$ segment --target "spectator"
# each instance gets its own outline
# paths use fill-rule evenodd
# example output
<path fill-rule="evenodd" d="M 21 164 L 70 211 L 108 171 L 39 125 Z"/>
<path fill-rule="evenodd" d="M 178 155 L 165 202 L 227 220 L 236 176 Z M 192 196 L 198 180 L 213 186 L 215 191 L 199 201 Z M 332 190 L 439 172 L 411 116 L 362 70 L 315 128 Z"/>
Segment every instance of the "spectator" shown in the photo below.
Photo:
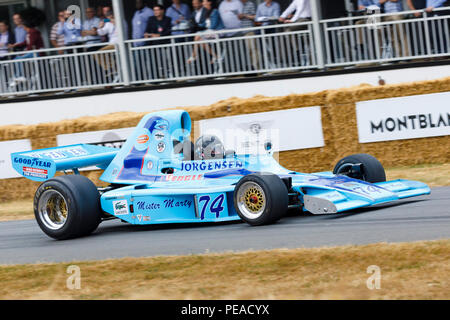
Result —
<path fill-rule="evenodd" d="M 58 35 L 57 31 L 58 31 L 60 24 L 65 22 L 65 11 L 60 11 L 58 14 L 58 22 L 57 22 L 52 26 L 50 36 L 50 41 L 52 45 L 54 48 L 63 47 L 64 45 L 64 35 Z M 63 54 L 63 50 L 59 50 L 57 54 Z"/>
<path fill-rule="evenodd" d="M 390 32 L 390 40 L 391 42 L 395 41 L 395 45 L 394 43 L 393 46 L 396 52 L 397 56 L 405 57 L 409 56 L 409 50 L 407 40 L 407 36 L 406 31 L 404 25 L 396 24 L 397 25 L 386 26 Z M 379 4 L 384 6 L 384 13 L 398 13 L 403 11 L 403 4 L 401 0 L 379 0 Z M 393 14 L 391 15 L 383 16 L 382 20 L 383 22 L 396 21 L 403 20 L 403 16 L 400 14 Z M 397 36 L 394 35 L 394 29 L 395 27 Z M 380 44 L 382 41 L 382 37 L 380 37 Z M 379 32 L 383 32 L 382 30 Z"/>
<path fill-rule="evenodd" d="M 241 21 L 238 16 L 243 13 L 243 3 L 239 0 L 223 0 L 219 6 L 219 13 L 225 29 L 237 29 L 241 28 Z M 236 31 L 235 33 L 230 33 L 226 36 L 232 36 L 237 35 Z"/>
<path fill-rule="evenodd" d="M 280 15 L 279 21 L 283 23 L 299 23 L 309 21 L 311 20 L 311 15 L 310 0 L 293 0 L 286 10 Z M 309 45 L 307 41 L 300 35 L 292 36 L 291 43 L 292 49 L 295 55 L 297 55 L 302 65 L 307 65 L 309 58 Z M 297 26 L 292 26 L 285 29 L 289 32 L 303 30 L 307 29 L 306 25 L 299 25 Z M 298 42 L 302 46 L 299 48 Z M 295 11 L 295 14 L 292 13 Z"/>
<path fill-rule="evenodd" d="M 279 21 L 283 23 L 297 23 L 309 21 L 311 20 L 311 15 L 310 0 L 293 0 L 293 1 L 284 12 L 280 15 Z M 306 27 L 302 25 L 299 26 L 289 27 L 285 30 L 289 31 L 293 31 L 302 30 L 306 29 Z M 295 10 L 295 14 L 293 16 L 292 14 Z"/>
<path fill-rule="evenodd" d="M 449 23 L 444 20 L 429 20 L 429 27 L 430 39 L 432 39 L 431 44 L 433 48 L 433 54 L 439 54 L 447 52 L 447 46 L 449 41 L 448 34 L 443 31 L 448 27 L 442 24 Z M 426 9 L 427 15 L 432 17 L 436 16 L 440 16 L 450 14 L 447 10 L 435 11 L 436 8 L 444 7 L 448 0 L 426 0 Z"/>
<path fill-rule="evenodd" d="M 113 10 L 111 6 L 103 6 L 102 9 L 102 16 L 103 18 L 108 20 L 108 16 L 106 15 L 110 12 L 113 12 Z M 108 22 L 110 21 L 106 21 L 104 22 Z"/>
<path fill-rule="evenodd" d="M 428 6 L 426 6 L 427 0 L 407 0 L 407 4 L 410 10 L 419 10 L 424 9 Z M 415 17 L 420 17 L 422 14 L 420 12 L 416 12 L 415 14 L 414 12 Z"/>
<path fill-rule="evenodd" d="M 199 31 L 205 30 L 205 21 L 206 17 L 205 16 L 206 10 L 203 5 L 201 0 L 193 0 L 192 3 L 193 10 L 194 10 L 191 15 L 191 24 L 190 22 L 191 29 L 191 33 L 195 33 Z"/>
<path fill-rule="evenodd" d="M 27 33 L 25 42 L 26 44 L 26 50 L 29 51 L 42 49 L 44 47 L 44 43 L 41 34 L 41 32 L 28 22 L 24 22 L 24 27 Z M 23 75 L 23 62 L 17 62 L 15 65 L 15 78 L 9 86 L 16 86 L 18 82 L 23 82 L 27 80 Z M 38 55 L 43 55 L 40 53 L 38 54 L 30 52 L 31 53 L 26 53 L 22 55 L 15 57 L 14 60 L 18 60 L 29 59 L 34 57 Z M 32 72 L 30 69 L 29 73 L 31 74 Z"/>
<path fill-rule="evenodd" d="M 256 24 L 260 25 L 265 26 L 272 24 L 270 21 L 264 21 L 271 18 L 275 18 L 277 19 L 277 21 L 280 16 L 280 7 L 279 3 L 271 0 L 265 0 L 264 2 L 258 5 L 255 18 Z"/>
<path fill-rule="evenodd" d="M 72 14 L 68 9 L 65 13 L 65 22 L 59 22 L 59 26 L 57 32 L 58 35 L 64 35 L 64 46 L 70 46 L 75 45 L 80 42 L 81 32 L 82 27 L 81 24 L 81 20 L 78 18 L 71 18 Z"/>
<path fill-rule="evenodd" d="M 100 43 L 102 38 L 98 35 L 97 31 L 99 28 L 101 20 L 96 16 L 95 15 L 95 9 L 92 7 L 88 7 L 86 10 L 86 19 L 83 23 L 81 35 L 85 37 L 86 43 L 87 44 L 93 44 Z M 94 46 L 94 47 L 89 48 L 88 51 L 93 51 L 97 49 L 98 48 Z"/>
<path fill-rule="evenodd" d="M 171 18 L 165 15 L 165 11 L 163 6 L 159 5 L 155 5 L 153 8 L 154 16 L 149 18 L 145 34 L 145 38 L 158 39 L 165 36 L 169 36 L 171 33 L 172 23 Z M 169 70 L 163 68 L 163 66 L 168 65 L 167 61 L 170 54 L 170 48 L 160 48 L 154 50 L 156 57 L 157 62 L 155 67 L 153 63 L 151 67 L 154 70 L 150 71 L 153 75 L 159 78 L 165 78 Z M 152 40 L 149 45 L 157 45 L 166 44 L 170 42 L 169 40 Z"/>
<path fill-rule="evenodd" d="M 241 28 L 249 28 L 254 27 L 254 22 L 256 14 L 256 7 L 253 1 L 247 0 L 239 0 L 241 1 L 243 5 L 243 9 L 242 13 L 238 15 L 238 16 L 241 21 Z"/>
<path fill-rule="evenodd" d="M 145 38 L 159 38 L 165 36 L 169 36 L 171 33 L 171 27 L 172 25 L 171 18 L 165 15 L 165 11 L 162 5 L 155 5 L 153 8 L 154 16 L 150 17 L 147 25 L 145 34 Z M 159 40 L 157 41 L 151 41 L 151 44 L 165 44 L 170 42 L 166 40 Z"/>
<path fill-rule="evenodd" d="M 427 0 L 426 3 L 426 7 L 425 11 L 429 13 L 433 13 L 434 9 L 438 8 L 443 7 L 447 0 Z"/>
<path fill-rule="evenodd" d="M 256 7 L 254 3 L 250 0 L 240 0 L 243 5 L 243 9 L 242 13 L 237 16 L 241 21 L 241 28 L 249 28 L 254 27 L 254 22 L 256 14 Z M 251 38 L 250 39 L 246 39 L 245 43 L 247 48 L 248 48 L 250 53 L 251 63 L 255 71 L 259 68 L 259 56 L 258 51 L 256 47 L 256 43 L 255 39 Z M 255 36 L 255 31 L 245 31 L 244 36 Z"/>
<path fill-rule="evenodd" d="M 154 15 L 153 10 L 149 8 L 145 5 L 143 0 L 136 0 L 136 11 L 132 19 L 132 39 L 140 39 L 144 38 L 144 36 L 148 21 L 150 17 Z M 143 42 L 136 42 L 132 45 L 136 47 L 142 46 L 146 43 L 142 41 Z"/>
<path fill-rule="evenodd" d="M 14 49 L 16 51 L 21 51 L 25 50 L 26 46 L 26 37 L 27 33 L 25 27 L 23 23 L 23 20 L 20 14 L 14 14 L 13 17 L 13 21 L 16 27 L 15 27 L 14 31 L 16 43 L 10 46 L 10 48 Z"/>
<path fill-rule="evenodd" d="M 213 0 L 203 0 L 202 5 L 204 9 L 204 20 L 199 22 L 199 29 L 204 29 L 198 32 L 194 39 L 195 41 L 199 41 L 218 38 L 218 35 L 213 32 L 225 28 L 222 21 L 218 10 L 213 7 Z M 217 55 L 206 42 L 201 44 L 203 49 L 209 53 L 211 58 L 211 64 L 214 64 L 217 60 Z M 188 64 L 193 63 L 197 59 L 198 53 L 199 44 L 195 44 L 192 55 L 188 60 Z"/>
<path fill-rule="evenodd" d="M 367 30 L 367 28 L 363 27 L 358 27 L 356 30 L 358 34 L 357 41 L 357 51 L 360 59 L 362 59 L 365 54 L 364 54 L 366 51 L 364 45 L 364 35 Z M 376 7 L 380 9 L 379 2 L 378 0 L 358 0 L 358 10 L 362 11 L 367 12 L 368 8 L 374 8 Z M 357 25 L 363 25 L 367 24 L 367 20 L 365 17 L 364 19 L 358 20 L 354 23 Z"/>
<path fill-rule="evenodd" d="M 103 47 L 98 51 L 106 51 L 115 49 L 115 45 L 118 41 L 118 31 L 116 27 L 116 23 L 114 15 L 112 11 L 108 11 L 105 16 L 104 20 L 100 22 L 99 27 L 97 30 L 97 34 L 101 36 L 107 35 L 109 40 L 109 44 Z M 114 54 L 108 53 L 103 54 L 95 56 L 95 59 L 102 68 L 106 73 L 106 77 L 114 76 L 113 82 L 117 82 L 119 78 L 117 74 L 116 63 L 115 64 Z"/>
<path fill-rule="evenodd" d="M 167 17 L 171 18 L 172 28 L 172 35 L 176 35 L 185 34 L 189 31 L 189 24 L 188 22 L 191 18 L 191 13 L 189 7 L 185 4 L 178 0 L 172 0 L 172 4 L 167 10 Z M 181 30 L 175 30 L 179 28 Z"/>
<path fill-rule="evenodd" d="M 9 31 L 9 26 L 7 22 L 5 21 L 0 21 L 0 61 L 4 60 L 8 60 L 10 58 L 7 55 L 9 51 L 9 47 L 15 43 L 15 37 L 13 33 Z"/>

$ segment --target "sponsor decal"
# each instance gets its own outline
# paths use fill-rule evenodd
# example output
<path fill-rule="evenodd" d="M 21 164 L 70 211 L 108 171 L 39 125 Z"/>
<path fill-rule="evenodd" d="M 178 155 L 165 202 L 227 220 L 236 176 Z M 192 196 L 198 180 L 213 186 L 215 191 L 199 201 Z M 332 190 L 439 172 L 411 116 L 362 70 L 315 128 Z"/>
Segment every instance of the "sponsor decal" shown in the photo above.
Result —
<path fill-rule="evenodd" d="M 121 200 L 117 201 L 113 201 L 113 206 L 115 216 L 116 215 L 125 215 L 129 214 L 127 200 Z"/>
<path fill-rule="evenodd" d="M 137 215 L 137 217 L 140 223 L 142 220 L 142 215 Z"/>
<path fill-rule="evenodd" d="M 386 119 L 382 119 L 378 121 L 370 121 L 371 131 L 372 134 L 379 132 L 392 132 L 406 130 L 416 130 L 432 128 L 446 127 L 450 127 L 450 113 L 444 114 L 434 114 L 429 113 L 427 114 L 416 114 L 408 115 L 401 117 L 387 117 Z"/>
<path fill-rule="evenodd" d="M 238 160 L 226 160 L 220 161 L 213 161 L 191 162 L 182 162 L 181 171 L 206 171 L 219 170 L 235 168 L 243 168 L 243 165 L 244 166 L 242 162 Z"/>
<path fill-rule="evenodd" d="M 152 161 L 148 161 L 147 164 L 147 169 L 150 170 L 153 168 L 153 162 Z"/>
<path fill-rule="evenodd" d="M 47 179 L 48 177 L 48 171 L 45 169 L 34 168 L 28 167 L 23 167 L 23 175 L 26 176 L 40 178 Z"/>
<path fill-rule="evenodd" d="M 151 220 L 150 216 L 143 216 L 143 221 L 147 222 Z"/>
<path fill-rule="evenodd" d="M 31 158 L 25 158 L 15 157 L 14 159 L 14 163 L 16 163 L 26 165 L 33 167 L 37 167 L 50 168 L 51 166 L 51 162 L 46 161 L 35 158 L 29 159 Z"/>
<path fill-rule="evenodd" d="M 156 210 L 161 208 L 161 206 L 159 203 L 151 202 L 150 203 L 145 201 L 139 201 L 136 203 L 137 209 L 138 210 Z"/>
<path fill-rule="evenodd" d="M 148 142 L 149 140 L 149 136 L 145 134 L 141 135 L 137 138 L 137 143 L 142 144 L 144 144 Z"/>
<path fill-rule="evenodd" d="M 173 199 L 168 199 L 164 200 L 164 204 L 165 208 L 184 207 L 190 208 L 192 204 L 192 201 L 190 200 L 179 201 L 175 201 L 175 199 L 171 198 Z"/>
<path fill-rule="evenodd" d="M 157 146 L 157 152 L 161 153 L 165 150 L 166 146 L 164 142 L 159 142 Z"/>
<path fill-rule="evenodd" d="M 56 150 L 52 150 L 40 152 L 27 153 L 26 155 L 29 156 L 37 158 L 49 158 L 54 160 L 63 159 L 70 157 L 75 157 L 87 155 L 89 154 L 83 147 L 79 146 L 80 147 L 74 147 L 64 148 Z"/>
<path fill-rule="evenodd" d="M 159 141 L 163 140 L 165 138 L 165 134 L 161 131 L 157 131 L 154 135 L 155 139 Z"/>
<path fill-rule="evenodd" d="M 176 175 L 168 174 L 170 175 L 163 176 L 161 177 L 161 181 L 181 182 L 184 181 L 192 181 L 201 180 L 205 177 L 204 176 L 203 174 L 193 175 Z"/>

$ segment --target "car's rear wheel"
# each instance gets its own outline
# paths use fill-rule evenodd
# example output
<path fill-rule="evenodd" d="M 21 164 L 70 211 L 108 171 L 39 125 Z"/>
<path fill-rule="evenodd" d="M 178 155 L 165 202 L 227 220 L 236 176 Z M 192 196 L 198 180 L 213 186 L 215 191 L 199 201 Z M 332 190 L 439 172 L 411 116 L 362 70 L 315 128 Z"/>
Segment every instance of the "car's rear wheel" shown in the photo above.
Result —
<path fill-rule="evenodd" d="M 35 217 L 42 231 L 52 238 L 60 240 L 84 236 L 93 232 L 101 221 L 100 195 L 95 185 L 86 177 L 79 175 L 67 175 L 54 178 L 42 183 L 35 193 L 34 204 L 34 209 Z"/>
<path fill-rule="evenodd" d="M 288 207 L 288 191 L 284 182 L 276 175 L 269 173 L 249 174 L 242 178 L 236 186 L 234 193 L 234 205 L 237 212 L 241 219 L 253 226 L 268 224 L 275 222 L 286 214 Z"/>
<path fill-rule="evenodd" d="M 379 160 L 372 156 L 368 154 L 355 154 L 346 157 L 342 159 L 338 162 L 334 168 L 333 173 L 345 175 L 353 178 L 365 181 L 372 183 L 382 182 L 386 181 L 386 176 L 385 171 L 382 165 Z"/>

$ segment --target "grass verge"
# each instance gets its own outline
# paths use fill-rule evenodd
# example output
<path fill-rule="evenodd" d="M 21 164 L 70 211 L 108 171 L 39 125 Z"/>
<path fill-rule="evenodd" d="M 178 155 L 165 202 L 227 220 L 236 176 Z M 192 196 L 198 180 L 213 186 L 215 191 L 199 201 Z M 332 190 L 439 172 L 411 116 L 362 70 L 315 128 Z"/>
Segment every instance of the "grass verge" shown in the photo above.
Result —
<path fill-rule="evenodd" d="M 428 184 L 430 187 L 443 186 L 450 186 L 450 163 L 445 164 L 421 165 L 392 168 L 386 169 L 387 178 L 388 180 L 401 179 L 405 179 L 421 181 Z M 22 220 L 29 219 L 34 219 L 32 198 L 28 200 L 22 200 L 12 201 L 5 203 L 0 206 L 0 221 Z"/>
<path fill-rule="evenodd" d="M 0 266 L 0 299 L 450 299 L 450 240 L 439 240 L 410 243 L 380 244 L 302 249 L 282 249 L 266 251 L 143 258 L 137 258 L 71 263 Z M 78 265 L 81 273 L 81 290 L 69 290 L 66 285 L 69 275 L 66 271 L 69 265 Z M 380 289 L 368 290 L 367 281 L 372 274 L 367 273 L 368 266 L 377 265 L 381 272 Z"/>

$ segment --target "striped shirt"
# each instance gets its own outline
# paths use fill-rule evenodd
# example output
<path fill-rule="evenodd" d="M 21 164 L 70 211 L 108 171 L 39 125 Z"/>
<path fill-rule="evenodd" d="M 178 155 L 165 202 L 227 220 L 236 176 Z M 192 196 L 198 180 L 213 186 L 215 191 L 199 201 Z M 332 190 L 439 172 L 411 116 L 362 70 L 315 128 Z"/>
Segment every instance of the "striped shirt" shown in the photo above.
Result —
<path fill-rule="evenodd" d="M 58 47 L 63 47 L 64 45 L 64 35 L 58 35 L 57 30 L 58 32 L 59 25 L 59 21 L 52 26 L 50 37 L 50 40 L 58 42 L 57 43 Z"/>
<path fill-rule="evenodd" d="M 244 3 L 243 1 L 243 11 L 242 13 L 246 15 L 255 15 L 256 13 L 256 7 L 254 3 L 252 1 L 248 0 Z M 254 27 L 254 23 L 253 20 L 245 18 L 241 19 L 241 27 L 244 28 Z"/>

